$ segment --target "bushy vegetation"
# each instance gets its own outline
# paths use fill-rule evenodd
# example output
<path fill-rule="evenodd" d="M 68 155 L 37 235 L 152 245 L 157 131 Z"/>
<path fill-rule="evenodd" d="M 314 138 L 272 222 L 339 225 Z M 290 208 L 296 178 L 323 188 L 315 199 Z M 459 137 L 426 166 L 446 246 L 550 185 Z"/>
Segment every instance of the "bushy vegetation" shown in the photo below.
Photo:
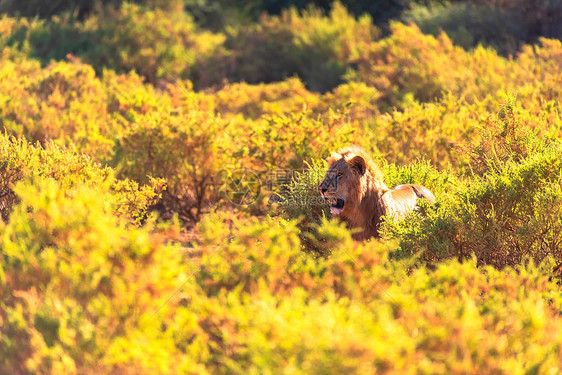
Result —
<path fill-rule="evenodd" d="M 374 2 L 339 3 L 267 2 L 184 1 L 0 2 L 0 100 L 0 373 L 417 373 L 557 373 L 561 371 L 562 277 L 562 107 L 562 43 L 550 32 L 536 30 L 537 23 L 557 2 L 536 2 L 543 7 L 522 17 L 515 9 L 535 9 L 528 1 L 387 2 L 395 7 L 385 21 L 358 13 L 374 11 Z M 423 204 L 402 221 L 384 223 L 381 239 L 354 243 L 346 226 L 332 219 L 316 188 L 326 173 L 325 159 L 331 152 L 354 143 L 367 149 L 382 169 L 387 186 L 416 182 L 426 186 L 438 197 L 435 205 Z M 500 30 L 489 30 L 495 19 L 507 19 Z M 265 8 L 272 14 L 255 15 Z"/>
<path fill-rule="evenodd" d="M 559 1 L 539 0 L 520 0 L 506 1 L 484 0 L 460 0 L 426 4 L 420 3 L 414 4 L 402 13 L 401 19 L 415 22 L 426 32 L 436 35 L 441 30 L 445 30 L 458 44 L 468 48 L 481 44 L 492 46 L 501 53 L 507 55 L 515 53 L 523 43 L 533 43 L 540 37 L 560 38 L 562 34 L 560 26 L 560 20 L 562 5 Z"/>

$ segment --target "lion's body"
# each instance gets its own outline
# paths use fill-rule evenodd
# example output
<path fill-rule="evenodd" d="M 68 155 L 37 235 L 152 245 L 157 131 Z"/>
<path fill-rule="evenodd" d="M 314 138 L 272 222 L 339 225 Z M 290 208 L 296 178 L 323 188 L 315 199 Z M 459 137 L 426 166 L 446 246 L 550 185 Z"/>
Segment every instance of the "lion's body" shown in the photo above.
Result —
<path fill-rule="evenodd" d="M 360 231 L 353 234 L 354 239 L 361 240 L 378 236 L 379 228 L 383 218 L 399 219 L 415 208 L 418 200 L 422 198 L 432 202 L 436 199 L 431 192 L 423 186 L 414 184 L 400 185 L 390 189 L 384 184 L 381 172 L 369 155 L 361 147 L 351 146 L 334 153 L 328 161 L 329 169 L 326 177 L 320 186 L 323 197 L 332 202 L 331 209 L 332 215 L 340 218 L 346 222 L 352 230 L 359 227 Z"/>

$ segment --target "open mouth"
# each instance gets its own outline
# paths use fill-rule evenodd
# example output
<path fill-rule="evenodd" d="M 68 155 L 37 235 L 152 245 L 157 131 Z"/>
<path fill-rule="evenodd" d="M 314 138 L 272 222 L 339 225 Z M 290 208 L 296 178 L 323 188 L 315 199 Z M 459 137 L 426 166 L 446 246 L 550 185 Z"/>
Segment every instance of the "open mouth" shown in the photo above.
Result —
<path fill-rule="evenodd" d="M 343 199 L 338 199 L 332 198 L 334 199 L 329 199 L 329 203 L 331 204 L 331 208 L 333 208 L 339 210 L 343 209 L 345 202 Z"/>
<path fill-rule="evenodd" d="M 330 210 L 332 213 L 341 211 L 342 210 L 344 205 L 345 205 L 345 201 L 342 199 L 332 198 L 328 198 L 327 200 L 330 205 Z"/>
<path fill-rule="evenodd" d="M 332 197 L 327 197 L 322 191 L 322 196 L 326 202 L 330 204 L 330 213 L 334 216 L 339 216 L 342 212 L 345 205 L 345 200 L 343 199 Z"/>

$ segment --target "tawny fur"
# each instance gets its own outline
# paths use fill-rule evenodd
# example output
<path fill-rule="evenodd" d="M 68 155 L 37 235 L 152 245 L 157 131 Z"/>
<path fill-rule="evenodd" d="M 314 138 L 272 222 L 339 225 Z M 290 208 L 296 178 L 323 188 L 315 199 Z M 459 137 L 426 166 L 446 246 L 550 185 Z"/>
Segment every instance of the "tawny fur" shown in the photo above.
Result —
<path fill-rule="evenodd" d="M 412 184 L 400 185 L 390 189 L 384 184 L 382 173 L 369 155 L 362 148 L 355 146 L 349 146 L 332 155 L 328 160 L 329 169 L 325 179 L 320 185 L 321 194 L 325 199 L 334 201 L 338 199 L 346 201 L 342 209 L 331 207 L 332 216 L 338 216 L 347 223 L 351 229 L 359 228 L 359 231 L 353 234 L 354 239 L 361 240 L 379 236 L 379 226 L 384 218 L 399 219 L 415 208 L 418 199 L 422 198 L 426 199 L 432 204 L 435 200 L 434 195 L 424 186 Z"/>

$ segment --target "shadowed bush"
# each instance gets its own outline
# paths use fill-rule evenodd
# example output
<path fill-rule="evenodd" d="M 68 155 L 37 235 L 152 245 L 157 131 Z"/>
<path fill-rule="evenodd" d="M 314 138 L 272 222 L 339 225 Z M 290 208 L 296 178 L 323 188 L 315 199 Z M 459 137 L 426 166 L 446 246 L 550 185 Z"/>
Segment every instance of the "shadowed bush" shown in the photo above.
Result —
<path fill-rule="evenodd" d="M 164 178 L 168 188 L 164 191 L 162 203 L 164 211 L 178 213 L 182 219 L 192 222 L 199 220 L 202 213 L 207 212 L 220 198 L 219 191 L 226 153 L 217 137 L 227 137 L 221 131 L 220 127 L 202 113 L 190 115 L 186 113 L 181 116 L 159 115 L 148 115 L 139 118 L 134 126 L 122 136 L 116 146 L 114 162 L 120 175 L 131 178 L 142 183 L 148 182 L 151 177 Z M 206 124 L 202 127 L 200 121 Z M 214 128 L 215 132 L 209 131 Z"/>
<path fill-rule="evenodd" d="M 203 60 L 198 69 L 198 77 L 194 80 L 200 87 L 218 83 L 225 79 L 232 81 L 243 81 L 251 83 L 279 81 L 297 75 L 305 82 L 308 88 L 315 91 L 327 91 L 341 83 L 350 59 L 359 54 L 364 46 L 377 38 L 378 32 L 367 15 L 357 20 L 337 1 L 328 16 L 324 17 L 318 9 L 313 8 L 300 14 L 296 9 L 284 11 L 281 16 L 263 16 L 258 24 L 228 31 L 224 49 L 217 49 L 216 54 L 208 60 Z"/>

